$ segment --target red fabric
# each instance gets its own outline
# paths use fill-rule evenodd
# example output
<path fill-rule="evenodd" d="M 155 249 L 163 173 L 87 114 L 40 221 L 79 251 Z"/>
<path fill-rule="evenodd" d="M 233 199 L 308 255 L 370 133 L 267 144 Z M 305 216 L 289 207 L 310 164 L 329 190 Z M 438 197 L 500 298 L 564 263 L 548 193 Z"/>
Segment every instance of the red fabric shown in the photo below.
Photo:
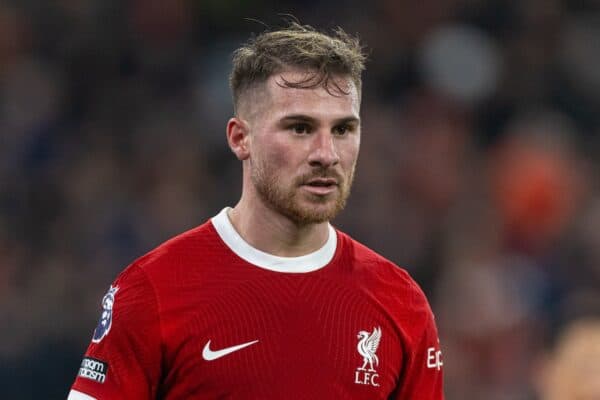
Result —
<path fill-rule="evenodd" d="M 211 222 L 172 239 L 132 264 L 112 284 L 118 287 L 115 298 L 111 331 L 97 344 L 91 343 L 85 355 L 109 364 L 104 384 L 78 376 L 72 388 L 100 399 L 320 399 L 442 399 L 442 371 L 431 357 L 439 348 L 433 316 L 423 293 L 405 271 L 340 232 L 334 258 L 327 266 L 316 271 L 301 274 L 275 272 L 251 265 L 234 254 L 221 240 Z M 375 354 L 379 361 L 372 372 L 359 370 L 364 360 L 357 350 L 359 331 L 373 332 L 376 327 L 381 328 L 381 339 Z M 257 340 L 254 344 L 212 361 L 203 360 L 203 349 L 209 340 L 214 351 Z"/>

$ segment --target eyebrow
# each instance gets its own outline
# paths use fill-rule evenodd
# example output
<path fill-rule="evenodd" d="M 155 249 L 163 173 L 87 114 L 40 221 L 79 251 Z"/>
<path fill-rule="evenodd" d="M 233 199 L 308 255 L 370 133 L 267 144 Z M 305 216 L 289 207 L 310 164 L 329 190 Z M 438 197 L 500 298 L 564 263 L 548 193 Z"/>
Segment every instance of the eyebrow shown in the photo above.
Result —
<path fill-rule="evenodd" d="M 297 122 L 304 122 L 316 125 L 318 124 L 318 120 L 310 116 L 302 114 L 291 114 L 293 115 L 288 115 L 280 119 L 280 123 Z M 334 120 L 334 125 L 351 124 L 360 124 L 360 119 L 356 117 L 352 116 L 347 116 L 349 117 L 344 117 Z"/>

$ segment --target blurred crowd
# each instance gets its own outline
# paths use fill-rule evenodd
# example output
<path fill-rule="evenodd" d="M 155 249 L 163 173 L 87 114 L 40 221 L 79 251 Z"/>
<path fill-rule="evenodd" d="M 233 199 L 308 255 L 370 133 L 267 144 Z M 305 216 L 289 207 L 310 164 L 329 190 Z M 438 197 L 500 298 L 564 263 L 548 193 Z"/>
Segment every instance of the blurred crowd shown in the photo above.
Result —
<path fill-rule="evenodd" d="M 335 225 L 407 269 L 428 294 L 440 328 L 448 400 L 546 400 L 541 366 L 569 318 L 586 303 L 594 303 L 600 292 L 600 3 L 592 0 L 461 0 L 291 1 L 275 1 L 93 0 L 1 0 L 0 9 L 0 398 L 65 398 L 100 313 L 100 299 L 117 273 L 136 258 L 175 234 L 200 224 L 228 205 L 234 205 L 240 193 L 241 166 L 228 149 L 224 133 L 232 108 L 227 82 L 231 51 L 254 33 L 283 23 L 282 13 L 290 13 L 304 23 L 326 29 L 338 26 L 361 37 L 369 50 L 369 62 L 364 77 L 362 146 L 353 195 Z M 594 308 L 587 318 L 600 319 Z"/>

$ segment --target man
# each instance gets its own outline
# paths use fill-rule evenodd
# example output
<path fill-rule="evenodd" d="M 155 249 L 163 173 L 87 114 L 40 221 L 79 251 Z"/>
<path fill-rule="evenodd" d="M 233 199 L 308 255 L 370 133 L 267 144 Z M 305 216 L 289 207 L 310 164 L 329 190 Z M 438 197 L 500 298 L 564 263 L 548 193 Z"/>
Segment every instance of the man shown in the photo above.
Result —
<path fill-rule="evenodd" d="M 424 399 L 442 399 L 442 360 L 434 320 L 425 296 L 406 272 L 334 228 L 328 223 L 344 206 L 350 190 L 360 143 L 361 74 L 365 59 L 358 41 L 339 30 L 330 36 L 293 23 L 287 29 L 263 33 L 235 52 L 231 80 L 235 111 L 226 128 L 228 144 L 243 166 L 243 186 L 240 200 L 234 208 L 226 208 L 204 224 L 169 241 L 130 265 L 110 287 L 100 321 L 68 399 Z"/>

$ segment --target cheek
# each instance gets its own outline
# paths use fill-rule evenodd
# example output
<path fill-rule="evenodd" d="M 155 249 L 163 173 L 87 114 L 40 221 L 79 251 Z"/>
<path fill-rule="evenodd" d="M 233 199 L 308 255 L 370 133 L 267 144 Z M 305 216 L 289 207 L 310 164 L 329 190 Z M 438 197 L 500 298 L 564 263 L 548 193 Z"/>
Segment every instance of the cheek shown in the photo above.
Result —
<path fill-rule="evenodd" d="M 292 164 L 294 155 L 289 145 L 277 140 L 276 136 L 270 140 L 259 143 L 257 147 L 259 150 L 256 155 L 267 168 L 276 174 L 283 169 Z"/>
<path fill-rule="evenodd" d="M 288 164 L 291 159 L 291 155 L 289 151 L 284 147 L 273 147 L 269 154 L 269 158 L 273 166 L 277 168 L 283 168 Z"/>
<path fill-rule="evenodd" d="M 341 146 L 340 150 L 340 157 L 342 161 L 344 167 L 347 168 L 352 167 L 356 162 L 358 157 L 360 146 L 360 139 L 356 137 L 356 139 L 348 142 Z"/>
<path fill-rule="evenodd" d="M 274 165 L 280 168 L 291 168 L 298 167 L 304 161 L 308 147 L 308 142 L 296 141 L 285 134 L 274 133 L 271 140 L 266 145 L 269 158 Z"/>

